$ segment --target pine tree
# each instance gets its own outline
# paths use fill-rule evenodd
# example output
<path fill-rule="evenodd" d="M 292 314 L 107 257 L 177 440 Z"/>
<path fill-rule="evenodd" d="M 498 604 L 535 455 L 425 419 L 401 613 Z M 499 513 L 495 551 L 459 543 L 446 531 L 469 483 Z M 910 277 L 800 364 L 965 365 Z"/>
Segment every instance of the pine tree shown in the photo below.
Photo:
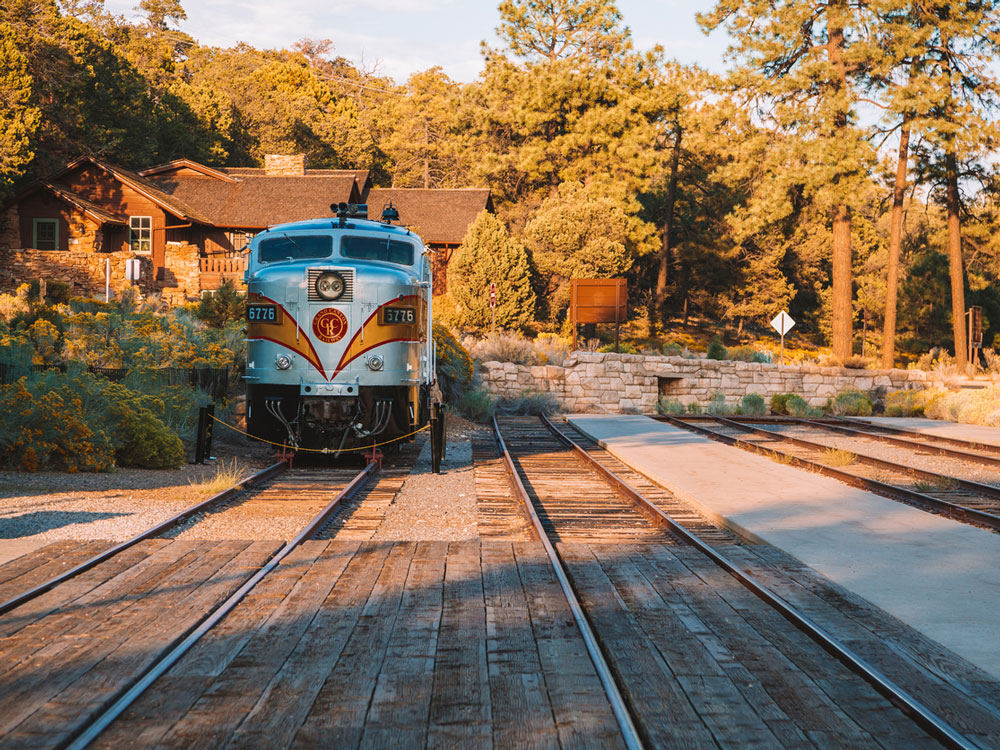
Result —
<path fill-rule="evenodd" d="M 760 113 L 764 121 L 773 123 L 778 130 L 800 132 L 804 148 L 798 157 L 799 181 L 809 198 L 822 206 L 832 227 L 832 339 L 834 355 L 844 360 L 851 355 L 852 299 L 851 264 L 851 228 L 852 198 L 865 178 L 870 152 L 856 123 L 857 81 L 882 53 L 871 43 L 867 5 L 840 0 L 808 0 L 792 3 L 773 3 L 766 0 L 718 0 L 714 11 L 698 18 L 707 31 L 725 25 L 736 40 L 733 50 L 743 61 L 732 77 L 734 84 L 771 105 Z M 764 201 L 775 202 L 775 194 L 762 196 Z"/>
<path fill-rule="evenodd" d="M 13 183 L 19 178 L 34 155 L 33 143 L 40 119 L 40 112 L 31 102 L 32 79 L 28 71 L 27 62 L 17 47 L 15 34 L 11 26 L 0 22 L 0 122 L 5 123 L 0 133 L 0 201 L 11 195 Z"/>
<path fill-rule="evenodd" d="M 469 228 L 462 243 L 449 262 L 447 273 L 447 289 L 456 307 L 455 323 L 462 329 L 483 331 L 490 328 L 495 311 L 495 325 L 502 329 L 516 330 L 524 327 L 533 320 L 536 298 L 531 286 L 531 273 L 528 257 L 524 247 L 510 236 L 502 222 L 494 214 L 483 211 Z M 496 284 L 496 307 L 494 312 L 489 305 L 489 293 L 491 284 Z"/>
<path fill-rule="evenodd" d="M 620 277 L 627 273 L 639 256 L 654 252 L 657 246 L 655 227 L 637 217 L 639 205 L 614 186 L 595 182 L 588 186 L 578 182 L 567 182 L 560 185 L 555 193 L 544 201 L 525 228 L 524 235 L 537 275 L 537 291 L 542 302 L 543 312 L 551 322 L 557 322 L 569 304 L 570 280 L 574 278 L 607 278 Z"/>

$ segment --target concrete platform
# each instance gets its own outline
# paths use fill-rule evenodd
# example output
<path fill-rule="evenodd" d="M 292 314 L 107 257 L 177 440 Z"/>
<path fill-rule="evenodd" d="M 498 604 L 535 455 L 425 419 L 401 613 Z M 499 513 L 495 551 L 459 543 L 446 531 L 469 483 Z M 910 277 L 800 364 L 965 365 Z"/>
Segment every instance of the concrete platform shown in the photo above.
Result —
<path fill-rule="evenodd" d="M 994 676 L 1000 678 L 1000 534 L 961 524 L 720 443 L 642 416 L 573 415 L 568 420 L 623 461 L 700 507 L 706 513 L 739 533 L 779 547 L 821 573 L 932 638 Z"/>
<path fill-rule="evenodd" d="M 867 417 L 858 420 L 888 427 L 913 431 L 928 435 L 969 441 L 987 445 L 1000 446 L 1000 428 L 921 418 Z"/>

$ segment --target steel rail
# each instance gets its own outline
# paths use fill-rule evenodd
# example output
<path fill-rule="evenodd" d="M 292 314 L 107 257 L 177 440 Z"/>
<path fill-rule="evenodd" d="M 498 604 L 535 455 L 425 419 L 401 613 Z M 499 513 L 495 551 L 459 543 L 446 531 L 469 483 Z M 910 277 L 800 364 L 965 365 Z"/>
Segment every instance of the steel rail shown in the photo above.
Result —
<path fill-rule="evenodd" d="M 789 459 L 791 465 L 817 472 L 858 488 L 896 500 L 902 499 L 910 503 L 927 507 L 956 520 L 981 525 L 1000 532 L 1000 516 L 931 496 L 921 492 L 863 477 L 773 448 L 769 448 L 669 416 L 656 416 L 655 420 L 667 422 L 681 428 L 704 435 L 718 441 L 769 457 L 780 456 Z M 792 442 L 808 442 L 792 438 L 784 437 L 769 431 L 763 431 L 775 438 Z M 733 425 L 746 431 L 755 431 L 750 427 L 734 421 Z M 728 420 L 715 416 L 715 421 L 725 424 Z M 817 447 L 815 443 L 804 447 Z M 931 475 L 937 478 L 943 478 L 938 475 Z M 880 461 L 866 457 L 871 461 Z M 818 446 L 825 449 L 829 446 Z"/>
<path fill-rule="evenodd" d="M 932 449 L 940 449 L 939 445 L 927 445 L 923 440 L 955 446 L 961 450 L 957 451 L 964 454 L 970 451 L 980 451 L 1000 456 L 1000 446 L 987 443 L 979 443 L 975 441 L 925 433 L 877 423 L 864 419 L 827 418 L 820 420 L 809 420 L 824 425 L 842 427 L 849 429 L 858 429 L 858 424 L 870 429 L 861 429 L 857 431 L 882 439 L 890 436 L 880 434 L 883 431 L 911 437 L 898 439 L 907 440 L 917 445 L 925 445 Z M 991 458 L 980 454 L 971 453 L 968 455 L 981 459 Z M 994 460 L 1000 462 L 1000 458 Z"/>
<path fill-rule="evenodd" d="M 511 455 L 502 436 L 495 415 L 493 419 L 494 435 L 503 458 L 513 485 L 520 498 L 537 536 L 544 548 L 570 608 L 593 664 L 607 696 L 626 745 L 631 750 L 637 750 L 645 747 L 627 705 L 619 689 L 610 667 L 566 573 L 561 559 L 551 542 L 534 508 L 529 495 L 521 480 Z"/>
<path fill-rule="evenodd" d="M 563 444 L 571 447 L 576 455 L 603 477 L 622 494 L 644 510 L 645 514 L 654 516 L 684 542 L 698 550 L 736 579 L 755 595 L 773 608 L 783 617 L 846 667 L 860 677 L 944 746 L 961 750 L 980 750 L 980 746 L 973 743 L 925 705 L 844 645 L 809 617 L 796 609 L 783 598 L 699 538 L 598 461 L 559 429 L 544 414 L 541 419 Z"/>
<path fill-rule="evenodd" d="M 131 684 L 105 703 L 106 708 L 90 723 L 58 747 L 70 750 L 83 750 L 95 739 L 151 685 L 182 657 L 194 644 L 233 610 L 258 583 L 277 567 L 280 562 L 297 547 L 321 529 L 341 503 L 355 492 L 367 479 L 378 465 L 373 460 L 342 490 L 289 542 L 235 592 L 220 605 L 205 615 L 202 620 L 176 639 L 168 650 L 153 663 Z"/>
<path fill-rule="evenodd" d="M 982 464 L 993 467 L 1000 467 L 1000 457 L 983 455 L 967 451 L 930 444 L 916 440 L 881 434 L 872 431 L 846 426 L 851 423 L 821 421 L 802 418 L 796 418 L 795 423 L 808 425 L 847 435 L 875 440 L 925 453 L 953 458 Z M 927 437 L 934 439 L 931 435 Z"/>
<path fill-rule="evenodd" d="M 63 573 L 35 587 L 0 604 L 0 616 L 50 590 L 56 586 L 94 567 L 136 544 L 159 534 L 195 514 L 234 497 L 238 493 L 285 470 L 288 465 L 283 462 L 278 462 L 240 481 L 232 487 L 180 512 L 172 517 L 109 549 L 94 556 Z"/>
<path fill-rule="evenodd" d="M 854 453 L 857 462 L 914 476 L 932 481 L 944 479 L 972 492 L 995 498 L 1000 500 L 1000 488 L 950 475 L 940 474 L 859 453 Z M 804 439 L 794 437 L 720 416 L 713 417 L 720 423 L 760 435 L 812 449 L 829 450 L 830 446 Z"/>

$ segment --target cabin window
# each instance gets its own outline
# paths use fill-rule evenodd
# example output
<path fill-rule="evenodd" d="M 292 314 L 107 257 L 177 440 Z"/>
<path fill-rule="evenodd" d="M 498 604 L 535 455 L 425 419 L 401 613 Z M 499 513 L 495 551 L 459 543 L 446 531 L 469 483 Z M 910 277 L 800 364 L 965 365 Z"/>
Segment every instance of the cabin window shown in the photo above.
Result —
<path fill-rule="evenodd" d="M 130 219 L 130 243 L 131 249 L 134 253 L 143 254 L 149 254 L 152 250 L 152 217 L 146 216 L 132 216 Z"/>
<path fill-rule="evenodd" d="M 385 238 L 366 236 L 344 236 L 341 242 L 341 255 L 347 258 L 381 261 L 405 265 L 412 265 L 414 261 L 414 247 L 411 243 Z"/>
<path fill-rule="evenodd" d="M 33 248 L 41 250 L 59 250 L 59 220 L 48 218 L 37 218 L 33 220 Z"/>
<path fill-rule="evenodd" d="M 297 235 L 281 234 L 276 236 L 270 236 L 260 242 L 258 255 L 260 262 L 266 263 L 289 260 L 309 259 L 331 257 L 333 250 L 333 240 L 331 235 Z"/>
<path fill-rule="evenodd" d="M 233 252 L 243 252 L 248 242 L 254 237 L 254 233 L 240 230 L 235 230 L 227 233 L 230 247 Z"/>

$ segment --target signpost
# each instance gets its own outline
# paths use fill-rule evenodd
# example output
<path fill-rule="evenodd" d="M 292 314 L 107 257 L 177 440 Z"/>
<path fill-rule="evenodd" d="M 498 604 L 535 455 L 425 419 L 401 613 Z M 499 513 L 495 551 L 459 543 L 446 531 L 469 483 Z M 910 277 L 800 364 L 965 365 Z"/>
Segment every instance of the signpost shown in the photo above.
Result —
<path fill-rule="evenodd" d="M 615 323 L 615 351 L 619 352 L 619 343 L 620 325 L 627 320 L 627 291 L 625 279 L 571 279 L 570 317 L 573 330 L 573 350 L 577 345 L 577 325 L 581 323 Z"/>
<path fill-rule="evenodd" d="M 495 282 L 491 282 L 490 287 L 489 302 L 491 310 L 491 334 L 495 332 L 495 320 L 496 298 L 496 286 Z"/>
<path fill-rule="evenodd" d="M 978 368 L 979 349 L 981 349 L 983 341 L 982 318 L 982 306 L 971 306 L 966 314 L 968 321 L 968 361 Z"/>
<path fill-rule="evenodd" d="M 795 321 L 785 311 L 781 311 L 770 323 L 773 328 L 780 334 L 781 340 L 781 351 L 779 360 L 779 364 L 783 364 L 783 360 L 784 338 L 786 333 L 795 325 Z"/>

